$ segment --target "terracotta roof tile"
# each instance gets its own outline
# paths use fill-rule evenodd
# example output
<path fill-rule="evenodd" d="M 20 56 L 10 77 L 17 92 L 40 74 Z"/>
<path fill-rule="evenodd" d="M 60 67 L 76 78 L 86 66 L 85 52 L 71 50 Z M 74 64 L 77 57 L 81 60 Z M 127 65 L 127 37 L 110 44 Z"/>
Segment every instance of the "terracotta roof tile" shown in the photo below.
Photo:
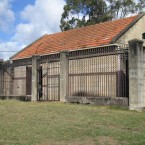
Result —
<path fill-rule="evenodd" d="M 136 16 L 131 16 L 133 17 L 126 18 L 108 22 L 97 24 L 81 28 L 71 30 L 63 32 L 47 35 L 44 36 L 37 41 L 28 46 L 13 57 L 12 56 L 12 60 L 20 59 L 28 57 L 30 57 L 35 54 L 44 55 L 52 53 L 56 53 L 61 51 L 64 50 L 75 50 L 83 48 L 99 46 L 109 44 L 115 36 L 116 36 L 122 31 L 138 17 Z"/>

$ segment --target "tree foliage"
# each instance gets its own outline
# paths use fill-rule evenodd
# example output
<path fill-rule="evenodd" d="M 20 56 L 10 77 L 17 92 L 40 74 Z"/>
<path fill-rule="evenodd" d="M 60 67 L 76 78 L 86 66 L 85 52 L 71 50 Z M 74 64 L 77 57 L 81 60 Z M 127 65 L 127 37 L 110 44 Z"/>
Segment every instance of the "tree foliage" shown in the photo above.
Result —
<path fill-rule="evenodd" d="M 60 25 L 61 30 L 64 31 L 75 28 L 80 27 L 86 26 L 102 22 L 119 18 L 123 18 L 131 14 L 138 13 L 142 12 L 145 7 L 145 1 L 143 0 L 66 0 L 66 4 L 64 7 L 64 11 L 61 18 Z"/>
<path fill-rule="evenodd" d="M 113 19 L 122 18 L 123 18 L 129 15 L 137 13 L 141 13 L 145 7 L 145 1 L 143 0 L 108 0 L 106 1 L 110 4 L 108 4 L 108 8 L 111 14 Z"/>

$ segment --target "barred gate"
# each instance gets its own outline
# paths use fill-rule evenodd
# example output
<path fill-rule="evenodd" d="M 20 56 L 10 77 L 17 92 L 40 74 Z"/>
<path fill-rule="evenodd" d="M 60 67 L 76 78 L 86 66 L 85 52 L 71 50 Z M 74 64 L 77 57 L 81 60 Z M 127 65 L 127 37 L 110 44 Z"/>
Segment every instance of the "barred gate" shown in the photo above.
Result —
<path fill-rule="evenodd" d="M 72 96 L 99 97 L 128 97 L 128 48 L 126 47 L 111 46 L 107 47 L 102 47 L 93 49 L 76 51 L 69 53 L 69 85 L 68 96 Z"/>
<path fill-rule="evenodd" d="M 55 55 L 43 56 L 41 57 L 40 62 L 40 66 L 38 70 L 39 71 L 38 75 L 39 73 L 38 87 L 39 85 L 38 90 L 39 96 L 38 100 L 45 101 L 59 101 L 60 99 L 59 90 L 60 84 L 59 86 L 60 78 L 60 55 L 58 54 L 53 54 Z"/>

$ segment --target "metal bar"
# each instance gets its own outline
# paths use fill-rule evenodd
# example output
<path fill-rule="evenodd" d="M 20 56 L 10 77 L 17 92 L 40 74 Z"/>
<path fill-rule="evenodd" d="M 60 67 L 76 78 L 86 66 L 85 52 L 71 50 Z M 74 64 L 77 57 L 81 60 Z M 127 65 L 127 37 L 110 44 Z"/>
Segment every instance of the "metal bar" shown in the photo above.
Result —
<path fill-rule="evenodd" d="M 47 88 L 46 89 L 47 93 L 46 91 L 47 97 L 47 101 L 48 99 L 48 58 L 47 60 L 46 66 L 47 70 L 47 76 L 46 80 L 47 78 L 46 84 L 47 82 Z"/>
<path fill-rule="evenodd" d="M 99 72 L 97 73 L 79 73 L 73 74 L 69 74 L 69 76 L 89 76 L 102 75 L 107 75 L 105 74 L 110 75 L 115 75 L 117 73 L 115 72 Z"/>
<path fill-rule="evenodd" d="M 12 79 L 17 80 L 25 80 L 27 78 L 25 77 L 15 77 Z"/>

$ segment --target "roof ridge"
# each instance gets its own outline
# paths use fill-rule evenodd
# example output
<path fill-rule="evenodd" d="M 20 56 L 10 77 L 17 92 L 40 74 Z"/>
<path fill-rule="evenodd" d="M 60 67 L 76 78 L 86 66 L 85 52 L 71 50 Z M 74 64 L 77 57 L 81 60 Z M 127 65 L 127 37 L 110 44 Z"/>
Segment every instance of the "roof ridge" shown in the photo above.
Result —
<path fill-rule="evenodd" d="M 50 34 L 48 34 L 48 36 L 55 35 L 62 33 L 67 33 L 73 31 L 77 31 L 79 29 L 80 30 L 81 29 L 85 29 L 89 27 L 93 27 L 97 25 L 108 23 L 110 23 L 121 20 L 126 19 L 128 19 L 132 17 L 136 17 L 142 14 L 136 14 L 136 15 L 124 18 L 117 19 L 110 21 L 112 20 L 108 21 L 102 22 L 90 25 L 76 28 L 67 30 L 65 31 L 61 31 L 56 33 Z"/>

